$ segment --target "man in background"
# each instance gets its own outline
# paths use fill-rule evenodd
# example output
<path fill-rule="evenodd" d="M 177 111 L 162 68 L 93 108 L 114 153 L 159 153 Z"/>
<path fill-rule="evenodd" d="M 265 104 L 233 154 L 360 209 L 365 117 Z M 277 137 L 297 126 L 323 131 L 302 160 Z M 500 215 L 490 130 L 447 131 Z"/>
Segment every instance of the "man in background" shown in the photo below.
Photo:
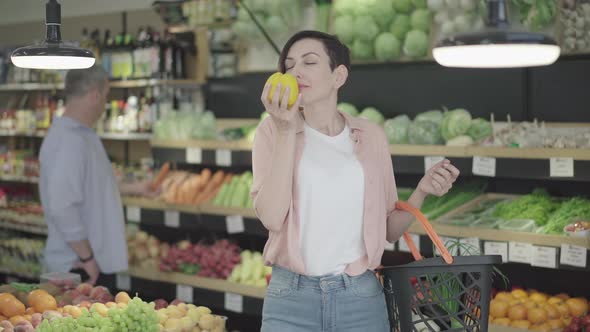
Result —
<path fill-rule="evenodd" d="M 95 283 L 113 287 L 114 273 L 127 270 L 128 264 L 123 208 L 120 194 L 152 195 L 146 182 L 130 184 L 118 184 L 113 172 L 112 166 L 100 139 L 92 128 L 105 110 L 109 89 L 108 74 L 100 67 L 96 66 L 88 69 L 72 70 L 67 73 L 65 81 L 66 106 L 63 116 L 55 119 L 42 145 L 40 153 L 41 176 L 40 181 L 40 194 L 48 231 L 48 236 L 44 253 L 44 271 L 49 272 L 80 272 L 84 282 Z"/>

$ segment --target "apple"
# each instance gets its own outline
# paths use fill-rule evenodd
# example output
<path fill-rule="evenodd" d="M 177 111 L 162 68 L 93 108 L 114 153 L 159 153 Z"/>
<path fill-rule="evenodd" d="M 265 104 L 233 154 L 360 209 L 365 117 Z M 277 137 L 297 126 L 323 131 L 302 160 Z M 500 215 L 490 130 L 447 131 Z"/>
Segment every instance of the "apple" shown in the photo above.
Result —
<path fill-rule="evenodd" d="M 296 102 L 299 92 L 298 84 L 296 78 L 290 74 L 284 74 L 277 72 L 270 76 L 267 80 L 266 84 L 271 84 L 270 89 L 268 93 L 268 98 L 269 102 L 272 102 L 275 91 L 279 83 L 281 84 L 281 88 L 279 96 L 279 102 L 281 101 L 284 95 L 286 87 L 289 87 L 290 91 L 289 93 L 288 106 L 289 108 Z"/>
<path fill-rule="evenodd" d="M 155 309 L 157 310 L 168 307 L 168 302 L 166 300 L 162 299 L 157 299 L 154 301 L 155 305 Z"/>
<path fill-rule="evenodd" d="M 91 285 L 87 283 L 83 283 L 79 285 L 78 286 L 76 289 L 78 292 L 79 293 L 86 296 L 90 296 L 90 294 L 93 288 L 92 285 Z"/>

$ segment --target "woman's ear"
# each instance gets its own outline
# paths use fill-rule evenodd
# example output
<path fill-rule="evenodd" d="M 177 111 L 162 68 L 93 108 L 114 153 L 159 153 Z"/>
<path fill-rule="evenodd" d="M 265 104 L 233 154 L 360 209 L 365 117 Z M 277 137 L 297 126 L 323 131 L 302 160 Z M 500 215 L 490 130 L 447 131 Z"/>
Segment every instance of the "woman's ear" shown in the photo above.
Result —
<path fill-rule="evenodd" d="M 335 88 L 338 89 L 343 86 L 346 82 L 348 77 L 348 70 L 344 65 L 340 65 L 334 70 L 335 78 Z"/>

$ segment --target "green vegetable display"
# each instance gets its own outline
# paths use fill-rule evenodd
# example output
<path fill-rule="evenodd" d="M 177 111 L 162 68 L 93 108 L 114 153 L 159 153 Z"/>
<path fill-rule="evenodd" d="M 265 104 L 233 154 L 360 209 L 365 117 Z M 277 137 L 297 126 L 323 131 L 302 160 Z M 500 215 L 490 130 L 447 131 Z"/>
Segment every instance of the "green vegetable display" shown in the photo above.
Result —
<path fill-rule="evenodd" d="M 576 220 L 573 219 L 581 219 L 586 220 L 590 219 L 590 200 L 578 197 L 574 197 L 567 200 L 560 204 L 558 208 L 550 215 L 546 224 L 542 231 L 543 233 L 552 234 L 562 234 L 565 226 Z"/>
<path fill-rule="evenodd" d="M 408 129 L 411 123 L 410 118 L 406 115 L 400 115 L 392 119 L 386 120 L 384 124 L 384 129 L 387 137 L 390 144 L 408 144 Z"/>
<path fill-rule="evenodd" d="M 456 137 L 463 135 L 467 132 L 471 125 L 471 121 L 472 119 L 470 114 L 467 110 L 463 109 L 454 109 L 456 110 L 449 111 L 444 114 L 443 120 L 441 126 L 441 133 L 443 138 L 447 141 Z"/>
<path fill-rule="evenodd" d="M 337 109 L 343 112 L 355 117 L 359 115 L 359 112 L 357 108 L 353 104 L 342 102 L 337 105 Z"/>
<path fill-rule="evenodd" d="M 555 19 L 557 11 L 557 1 L 553 0 L 511 0 L 518 10 L 521 22 L 526 26 L 534 30 L 539 30 L 552 24 Z"/>
<path fill-rule="evenodd" d="M 480 118 L 476 118 L 471 121 L 471 125 L 467 131 L 467 135 L 469 136 L 476 142 L 480 141 L 492 135 L 493 131 L 492 126 L 490 122 L 484 119 Z"/>
<path fill-rule="evenodd" d="M 392 34 L 388 32 L 384 32 L 377 37 L 375 41 L 375 54 L 377 59 L 381 61 L 385 61 L 394 60 L 400 57 L 401 51 L 401 44 L 399 40 Z"/>
<path fill-rule="evenodd" d="M 412 28 L 410 16 L 402 14 L 397 14 L 390 26 L 390 31 L 399 41 L 405 40 L 406 35 Z"/>
<path fill-rule="evenodd" d="M 435 145 L 442 144 L 443 140 L 440 131 L 440 125 L 432 121 L 425 120 L 421 121 L 413 121 L 410 125 L 408 131 L 409 144 L 428 145 Z"/>
<path fill-rule="evenodd" d="M 424 31 L 418 30 L 411 30 L 406 36 L 404 43 L 403 49 L 405 54 L 411 57 L 422 57 L 427 55 L 429 43 L 428 35 Z"/>
<path fill-rule="evenodd" d="M 372 107 L 366 107 L 359 115 L 359 117 L 366 119 L 379 125 L 383 125 L 385 119 L 381 113 L 376 108 Z"/>
<path fill-rule="evenodd" d="M 495 216 L 506 220 L 517 219 L 529 219 L 534 220 L 537 226 L 542 226 L 547 224 L 550 214 L 559 206 L 549 195 L 544 189 L 537 189 L 531 194 L 522 196 L 514 200 L 498 203 L 493 214 Z"/>

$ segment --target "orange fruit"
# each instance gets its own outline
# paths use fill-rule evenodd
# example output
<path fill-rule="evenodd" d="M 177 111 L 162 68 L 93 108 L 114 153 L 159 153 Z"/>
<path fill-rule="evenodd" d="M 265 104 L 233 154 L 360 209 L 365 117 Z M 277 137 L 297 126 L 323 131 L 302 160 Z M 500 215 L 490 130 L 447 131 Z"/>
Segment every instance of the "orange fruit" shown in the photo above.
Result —
<path fill-rule="evenodd" d="M 586 300 L 581 298 L 570 298 L 565 302 L 569 309 L 570 314 L 575 317 L 582 316 L 586 314 L 588 310 L 588 304 Z"/>
<path fill-rule="evenodd" d="M 530 327 L 531 323 L 527 320 L 515 320 L 511 322 L 510 325 L 512 327 L 523 329 L 527 329 Z"/>
<path fill-rule="evenodd" d="M 28 307 L 27 309 L 26 307 L 25 314 L 31 315 L 35 313 L 35 312 L 34 308 Z"/>
<path fill-rule="evenodd" d="M 531 323 L 536 324 L 544 323 L 547 319 L 547 312 L 542 308 L 532 308 L 527 311 L 527 318 Z"/>
<path fill-rule="evenodd" d="M 526 320 L 527 318 L 527 308 L 523 305 L 522 306 L 521 304 L 510 307 L 508 311 L 508 318 L 513 321 L 522 320 Z"/>
<path fill-rule="evenodd" d="M 516 289 L 511 292 L 512 297 L 516 299 L 523 298 L 527 298 L 528 296 L 527 292 L 521 289 Z"/>
<path fill-rule="evenodd" d="M 555 306 L 559 313 L 562 318 L 568 317 L 570 316 L 569 307 L 564 303 L 558 303 L 560 304 L 556 304 Z"/>
<path fill-rule="evenodd" d="M 16 325 L 21 321 L 26 321 L 26 319 L 21 315 L 16 315 L 12 317 L 8 320 L 13 324 L 11 325 Z"/>
<path fill-rule="evenodd" d="M 496 300 L 492 300 L 490 304 L 490 314 L 495 317 L 498 318 L 503 318 L 507 316 L 509 305 L 507 302 Z"/>
<path fill-rule="evenodd" d="M 523 300 L 521 299 L 514 299 L 508 302 L 509 303 L 509 307 L 510 307 L 523 303 Z"/>
<path fill-rule="evenodd" d="M 546 294 L 540 293 L 534 293 L 529 296 L 529 298 L 530 300 L 535 302 L 542 303 L 546 302 L 548 300 L 548 296 Z"/>
<path fill-rule="evenodd" d="M 547 323 L 551 329 L 556 330 L 560 330 L 565 327 L 565 326 L 564 322 L 560 319 L 554 319 L 547 321 Z"/>
<path fill-rule="evenodd" d="M 45 291 L 41 290 L 35 290 L 29 294 L 28 301 L 30 306 L 38 313 L 42 313 L 48 310 L 57 310 L 57 303 L 55 298 Z"/>
<path fill-rule="evenodd" d="M 556 306 L 551 304 L 546 304 L 543 308 L 546 310 L 547 314 L 547 318 L 548 320 L 557 319 L 561 317 L 561 315 Z"/>
<path fill-rule="evenodd" d="M 531 310 L 530 309 L 538 308 L 539 306 L 539 304 L 535 302 L 529 301 L 528 301 L 524 303 L 524 305 L 527 309 Z"/>
<path fill-rule="evenodd" d="M 495 298 L 493 299 L 495 300 L 508 302 L 514 299 L 513 298 L 511 294 L 512 293 L 504 292 L 498 292 Z"/>
<path fill-rule="evenodd" d="M 510 319 L 506 318 L 496 318 L 493 322 L 494 325 L 505 326 L 509 326 L 511 322 Z"/>
<path fill-rule="evenodd" d="M 547 301 L 547 303 L 551 304 L 555 304 L 562 303 L 563 301 L 563 300 L 557 297 L 553 296 L 554 297 L 550 297 Z"/>
<path fill-rule="evenodd" d="M 39 298 L 44 296 L 49 295 L 45 290 L 39 289 L 38 289 L 31 291 L 28 295 L 27 299 L 27 303 L 29 306 L 30 307 L 34 307 L 33 303 Z"/>
<path fill-rule="evenodd" d="M 546 323 L 541 323 L 543 324 L 538 324 L 534 325 L 529 328 L 530 331 L 547 332 L 552 332 L 552 330 L 550 326 Z"/>
<path fill-rule="evenodd" d="M 4 299 L 3 299 L 1 304 L 0 302 L 0 312 L 5 316 L 10 318 L 16 316 L 21 316 L 25 314 L 25 308 L 24 304 L 15 298 L 14 297 L 10 298 L 8 297 Z"/>
<path fill-rule="evenodd" d="M 32 318 L 32 315 L 25 314 L 23 317 L 24 319 L 30 322 L 31 322 Z"/>

